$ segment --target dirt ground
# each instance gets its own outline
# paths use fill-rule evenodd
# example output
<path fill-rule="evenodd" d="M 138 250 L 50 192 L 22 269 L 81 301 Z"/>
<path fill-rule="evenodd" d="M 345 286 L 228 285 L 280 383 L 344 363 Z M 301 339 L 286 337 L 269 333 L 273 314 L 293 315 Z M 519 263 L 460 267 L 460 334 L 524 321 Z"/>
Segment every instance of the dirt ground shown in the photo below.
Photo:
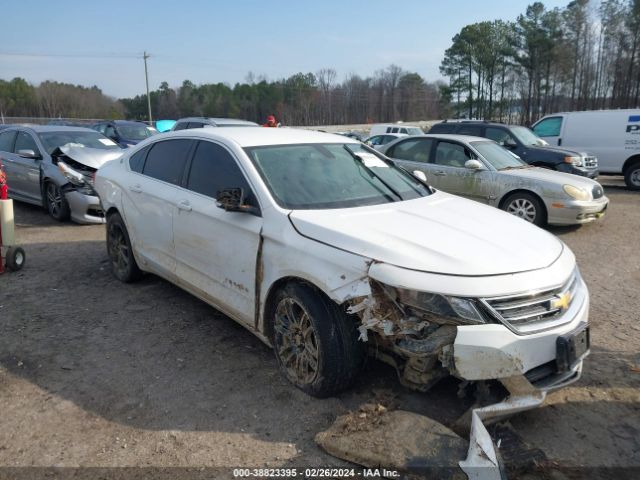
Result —
<path fill-rule="evenodd" d="M 424 414 L 450 425 L 470 404 L 457 396 L 458 382 L 449 379 L 424 395 L 401 388 L 392 369 L 373 361 L 354 387 L 338 397 L 320 400 L 309 397 L 286 382 L 278 372 L 272 352 L 247 331 L 217 311 L 162 279 L 149 275 L 137 284 L 124 285 L 113 278 L 107 264 L 104 227 L 56 223 L 38 208 L 16 202 L 17 237 L 27 252 L 27 264 L 21 272 L 0 276 L 0 467 L 214 467 L 339 466 L 348 464 L 326 454 L 313 442 L 316 433 L 327 428 L 336 417 L 382 395 L 393 395 L 400 408 Z M 578 477 L 600 467 L 640 467 L 640 194 L 625 190 L 620 178 L 601 178 L 612 205 L 603 220 L 583 227 L 551 229 L 574 250 L 591 293 L 592 352 L 585 364 L 584 376 L 577 384 L 550 395 L 543 408 L 517 415 L 510 423 L 526 445 L 543 451 L 550 465 L 584 468 L 573 473 Z M 625 469 L 615 478 L 626 478 Z"/>

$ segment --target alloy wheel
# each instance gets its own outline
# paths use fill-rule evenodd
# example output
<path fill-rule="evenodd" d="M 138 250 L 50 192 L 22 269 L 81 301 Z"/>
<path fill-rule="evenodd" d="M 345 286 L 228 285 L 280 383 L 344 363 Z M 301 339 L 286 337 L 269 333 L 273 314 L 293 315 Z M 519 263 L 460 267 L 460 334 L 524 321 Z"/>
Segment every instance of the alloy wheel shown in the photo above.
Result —
<path fill-rule="evenodd" d="M 108 226 L 108 253 L 112 263 L 112 265 L 117 277 L 121 278 L 126 276 L 131 260 L 131 252 L 125 237 L 125 235 L 120 226 L 116 224 L 112 224 Z"/>
<path fill-rule="evenodd" d="M 509 213 L 525 220 L 531 223 L 534 223 L 537 215 L 536 206 L 532 202 L 527 199 L 523 198 L 516 198 L 509 204 L 506 210 Z"/>
<path fill-rule="evenodd" d="M 58 186 L 53 183 L 48 183 L 46 193 L 47 191 L 47 200 L 50 214 L 55 218 L 57 218 L 61 215 L 62 209 L 62 205 L 63 199 L 62 194 Z"/>
<path fill-rule="evenodd" d="M 280 301 L 276 308 L 275 323 L 275 340 L 278 356 L 287 375 L 294 383 L 309 384 L 315 380 L 319 369 L 319 353 L 317 336 L 308 313 L 297 301 L 290 297 L 286 297 Z"/>

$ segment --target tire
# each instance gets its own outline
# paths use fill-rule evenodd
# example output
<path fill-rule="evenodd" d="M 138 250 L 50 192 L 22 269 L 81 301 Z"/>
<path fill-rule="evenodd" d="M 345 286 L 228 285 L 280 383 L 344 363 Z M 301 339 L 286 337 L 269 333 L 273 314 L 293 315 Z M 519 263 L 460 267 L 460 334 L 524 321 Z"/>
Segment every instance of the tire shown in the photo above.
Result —
<path fill-rule="evenodd" d="M 50 216 L 60 222 L 68 220 L 70 217 L 70 209 L 67 201 L 60 189 L 55 183 L 48 181 L 45 185 L 45 194 L 46 206 Z"/>
<path fill-rule="evenodd" d="M 532 194 L 525 192 L 517 192 L 510 195 L 503 201 L 501 208 L 503 210 L 538 226 L 544 226 L 547 220 L 545 208 L 539 198 Z"/>
<path fill-rule="evenodd" d="M 140 279 L 142 276 L 142 271 L 140 270 L 134 257 L 130 239 L 124 221 L 118 213 L 113 213 L 107 218 L 106 235 L 107 251 L 109 258 L 112 271 L 115 277 L 119 280 L 125 283 L 130 283 Z"/>
<path fill-rule="evenodd" d="M 359 341 L 356 322 L 328 298 L 309 285 L 290 283 L 277 292 L 271 317 L 273 328 L 273 344 L 276 358 L 281 372 L 289 381 L 309 395 L 320 398 L 331 396 L 350 386 L 363 365 L 366 354 L 366 346 L 364 342 Z"/>
<path fill-rule="evenodd" d="M 24 250 L 20 247 L 8 247 L 5 254 L 6 262 L 6 268 L 11 271 L 19 271 L 24 265 L 26 258 Z"/>
<path fill-rule="evenodd" d="M 624 173 L 624 179 L 627 186 L 630 190 L 636 191 L 640 190 L 640 161 L 636 161 L 627 168 Z"/>

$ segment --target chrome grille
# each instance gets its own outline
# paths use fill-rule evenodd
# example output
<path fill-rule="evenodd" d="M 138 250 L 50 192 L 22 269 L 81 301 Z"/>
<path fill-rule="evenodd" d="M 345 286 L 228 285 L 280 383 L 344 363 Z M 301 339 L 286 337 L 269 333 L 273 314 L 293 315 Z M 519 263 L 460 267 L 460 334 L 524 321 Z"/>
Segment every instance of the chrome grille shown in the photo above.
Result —
<path fill-rule="evenodd" d="M 576 269 L 566 283 L 560 287 L 530 294 L 526 294 L 504 297 L 480 299 L 491 314 L 516 333 L 527 334 L 555 327 L 571 321 L 565 314 L 578 299 L 578 287 L 580 283 L 580 277 Z"/>
<path fill-rule="evenodd" d="M 585 157 L 584 158 L 584 166 L 587 168 L 595 168 L 598 166 L 598 162 L 597 157 L 591 156 L 587 156 Z"/>

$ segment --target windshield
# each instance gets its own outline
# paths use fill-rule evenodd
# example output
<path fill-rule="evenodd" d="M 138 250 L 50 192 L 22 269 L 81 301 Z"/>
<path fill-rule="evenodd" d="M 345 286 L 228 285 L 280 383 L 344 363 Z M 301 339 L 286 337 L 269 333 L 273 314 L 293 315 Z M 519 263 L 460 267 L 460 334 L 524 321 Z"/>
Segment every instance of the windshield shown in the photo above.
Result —
<path fill-rule="evenodd" d="M 541 140 L 534 132 L 529 129 L 525 127 L 517 126 L 510 129 L 513 134 L 519 141 L 525 145 L 542 145 Z"/>
<path fill-rule="evenodd" d="M 39 133 L 39 136 L 48 154 L 50 154 L 57 148 L 70 143 L 101 150 L 119 150 L 120 148 L 116 143 L 97 132 L 79 131 L 73 131 L 59 131 Z"/>
<path fill-rule="evenodd" d="M 471 142 L 471 144 L 481 155 L 481 156 L 497 170 L 501 170 L 511 168 L 521 168 L 528 165 L 517 157 L 512 153 L 503 147 L 494 142 L 484 141 L 486 142 Z"/>
<path fill-rule="evenodd" d="M 157 131 L 151 127 L 144 125 L 118 125 L 117 128 L 121 136 L 126 139 L 139 141 L 147 138 L 155 134 Z"/>
<path fill-rule="evenodd" d="M 245 149 L 276 201 L 281 207 L 289 209 L 317 209 L 340 208 L 380 204 L 419 198 L 430 194 L 428 187 L 361 144 L 346 143 L 348 144 L 302 144 L 252 147 Z"/>

